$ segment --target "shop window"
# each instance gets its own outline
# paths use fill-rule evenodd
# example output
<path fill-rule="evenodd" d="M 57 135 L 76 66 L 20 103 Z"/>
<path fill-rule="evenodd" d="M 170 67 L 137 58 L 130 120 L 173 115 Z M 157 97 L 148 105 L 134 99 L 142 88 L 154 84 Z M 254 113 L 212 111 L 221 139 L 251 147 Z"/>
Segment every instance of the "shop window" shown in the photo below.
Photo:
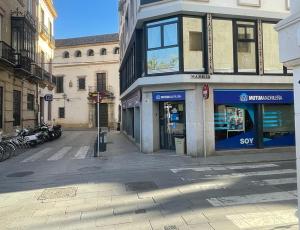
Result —
<path fill-rule="evenodd" d="M 233 43 L 233 22 L 230 20 L 213 19 L 213 52 L 214 68 L 214 72 L 219 73 L 233 73 L 234 71 L 234 66 Z"/>
<path fill-rule="evenodd" d="M 216 148 L 217 150 L 224 149 L 231 149 L 252 148 L 256 147 L 255 140 L 255 120 L 254 105 L 241 105 L 237 106 L 233 105 L 215 105 L 215 112 L 214 116 L 215 126 L 215 134 Z"/>
<path fill-rule="evenodd" d="M 178 35 L 178 17 L 152 23 L 148 23 L 146 27 L 147 29 L 147 65 L 148 69 L 147 74 L 155 74 L 171 72 L 179 72 L 179 58 Z"/>
<path fill-rule="evenodd" d="M 184 61 L 184 70 L 188 72 L 204 72 L 204 64 L 203 39 L 203 22 L 201 18 L 190 18 L 184 17 L 183 20 L 183 39 Z"/>
<path fill-rule="evenodd" d="M 279 48 L 279 40 L 277 30 L 276 32 L 274 28 L 275 24 L 271 23 L 263 23 L 263 45 L 264 65 L 264 73 L 267 74 L 283 74 L 283 66 L 281 62 L 280 63 Z"/>
<path fill-rule="evenodd" d="M 237 56 L 238 72 L 241 73 L 257 73 L 256 62 L 257 57 L 256 52 L 256 26 L 254 22 L 242 22 L 238 21 L 236 24 L 237 36 Z"/>
<path fill-rule="evenodd" d="M 27 94 L 27 108 L 29 111 L 33 111 L 34 109 L 34 95 L 32 94 Z"/>
<path fill-rule="evenodd" d="M 294 115 L 293 117 L 294 112 L 293 105 L 275 105 L 269 104 L 263 106 L 263 134 L 264 140 L 263 138 L 264 147 L 285 146 L 291 146 L 295 144 L 295 130 Z"/>
<path fill-rule="evenodd" d="M 59 117 L 60 118 L 65 118 L 65 108 L 64 107 L 60 107 L 59 110 L 59 115 L 58 113 Z"/>
<path fill-rule="evenodd" d="M 21 91 L 14 90 L 13 93 L 13 116 L 14 120 L 13 122 L 13 126 L 20 126 L 21 124 Z"/>

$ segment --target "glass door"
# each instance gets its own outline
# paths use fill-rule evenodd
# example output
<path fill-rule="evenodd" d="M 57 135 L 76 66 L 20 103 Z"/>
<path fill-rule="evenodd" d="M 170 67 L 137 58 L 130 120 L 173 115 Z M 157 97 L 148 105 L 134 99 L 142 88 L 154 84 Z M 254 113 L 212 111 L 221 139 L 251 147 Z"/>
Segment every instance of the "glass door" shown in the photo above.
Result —
<path fill-rule="evenodd" d="M 181 102 L 160 102 L 159 106 L 160 124 L 160 148 L 163 149 L 175 150 L 175 137 L 178 136 L 185 136 L 185 106 L 184 101 L 179 101 Z"/>

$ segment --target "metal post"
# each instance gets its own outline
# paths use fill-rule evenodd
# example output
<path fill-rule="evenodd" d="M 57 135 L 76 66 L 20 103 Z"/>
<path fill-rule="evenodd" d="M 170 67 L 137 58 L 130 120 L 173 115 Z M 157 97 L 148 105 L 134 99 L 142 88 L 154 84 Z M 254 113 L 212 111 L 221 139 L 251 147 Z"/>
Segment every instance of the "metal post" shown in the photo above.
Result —
<path fill-rule="evenodd" d="M 98 134 L 97 149 L 97 156 L 100 156 L 99 152 L 100 144 L 100 121 L 99 117 L 100 101 L 100 94 L 98 91 L 97 96 L 97 116 L 98 130 Z"/>
<path fill-rule="evenodd" d="M 203 98 L 203 138 L 204 154 L 204 158 L 208 157 L 207 156 L 206 143 L 206 124 L 205 119 L 206 121 L 205 106 L 205 101 L 206 101 L 204 97 Z"/>

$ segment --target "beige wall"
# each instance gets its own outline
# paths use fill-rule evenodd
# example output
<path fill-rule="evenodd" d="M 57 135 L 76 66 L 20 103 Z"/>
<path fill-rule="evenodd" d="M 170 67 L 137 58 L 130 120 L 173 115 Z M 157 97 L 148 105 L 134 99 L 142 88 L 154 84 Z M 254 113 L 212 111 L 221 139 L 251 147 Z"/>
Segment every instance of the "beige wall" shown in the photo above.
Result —
<path fill-rule="evenodd" d="M 86 46 L 64 47 L 56 48 L 54 62 L 59 64 L 55 64 L 53 71 L 55 76 L 64 76 L 64 92 L 68 100 L 63 100 L 63 94 L 55 94 L 54 99 L 55 97 L 53 108 L 53 117 L 57 123 L 72 127 L 92 127 L 95 123 L 95 104 L 90 104 L 88 99 L 89 95 L 89 87 L 93 87 L 95 91 L 97 81 L 96 79 L 97 73 L 106 73 L 107 79 L 107 85 L 113 93 L 115 97 L 113 100 L 103 100 L 103 103 L 108 103 L 109 123 L 114 123 L 118 122 L 119 110 L 119 55 L 113 53 L 114 49 L 120 45 L 116 42 L 112 43 L 98 44 L 93 44 Z M 78 77 L 85 77 L 86 81 L 86 90 L 78 90 Z M 65 107 L 65 119 L 58 119 L 58 107 Z M 74 55 L 77 50 L 82 51 L 82 57 L 75 57 Z M 107 55 L 100 55 L 100 50 L 104 48 L 107 49 Z M 63 55 L 66 50 L 70 53 L 70 58 L 63 58 Z M 91 49 L 94 50 L 94 56 L 87 56 L 87 52 Z"/>

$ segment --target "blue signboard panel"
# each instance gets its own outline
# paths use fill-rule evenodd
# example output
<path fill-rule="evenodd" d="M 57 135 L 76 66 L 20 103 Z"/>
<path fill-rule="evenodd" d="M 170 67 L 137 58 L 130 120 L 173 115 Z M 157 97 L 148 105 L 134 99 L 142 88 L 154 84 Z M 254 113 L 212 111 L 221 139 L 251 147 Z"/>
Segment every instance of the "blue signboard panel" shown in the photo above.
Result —
<path fill-rule="evenodd" d="M 214 103 L 217 104 L 293 104 L 294 100 L 293 90 L 214 90 Z"/>
<path fill-rule="evenodd" d="M 154 92 L 152 93 L 153 101 L 157 102 L 160 101 L 181 101 L 185 100 L 185 91 L 165 91 L 163 92 Z"/>

